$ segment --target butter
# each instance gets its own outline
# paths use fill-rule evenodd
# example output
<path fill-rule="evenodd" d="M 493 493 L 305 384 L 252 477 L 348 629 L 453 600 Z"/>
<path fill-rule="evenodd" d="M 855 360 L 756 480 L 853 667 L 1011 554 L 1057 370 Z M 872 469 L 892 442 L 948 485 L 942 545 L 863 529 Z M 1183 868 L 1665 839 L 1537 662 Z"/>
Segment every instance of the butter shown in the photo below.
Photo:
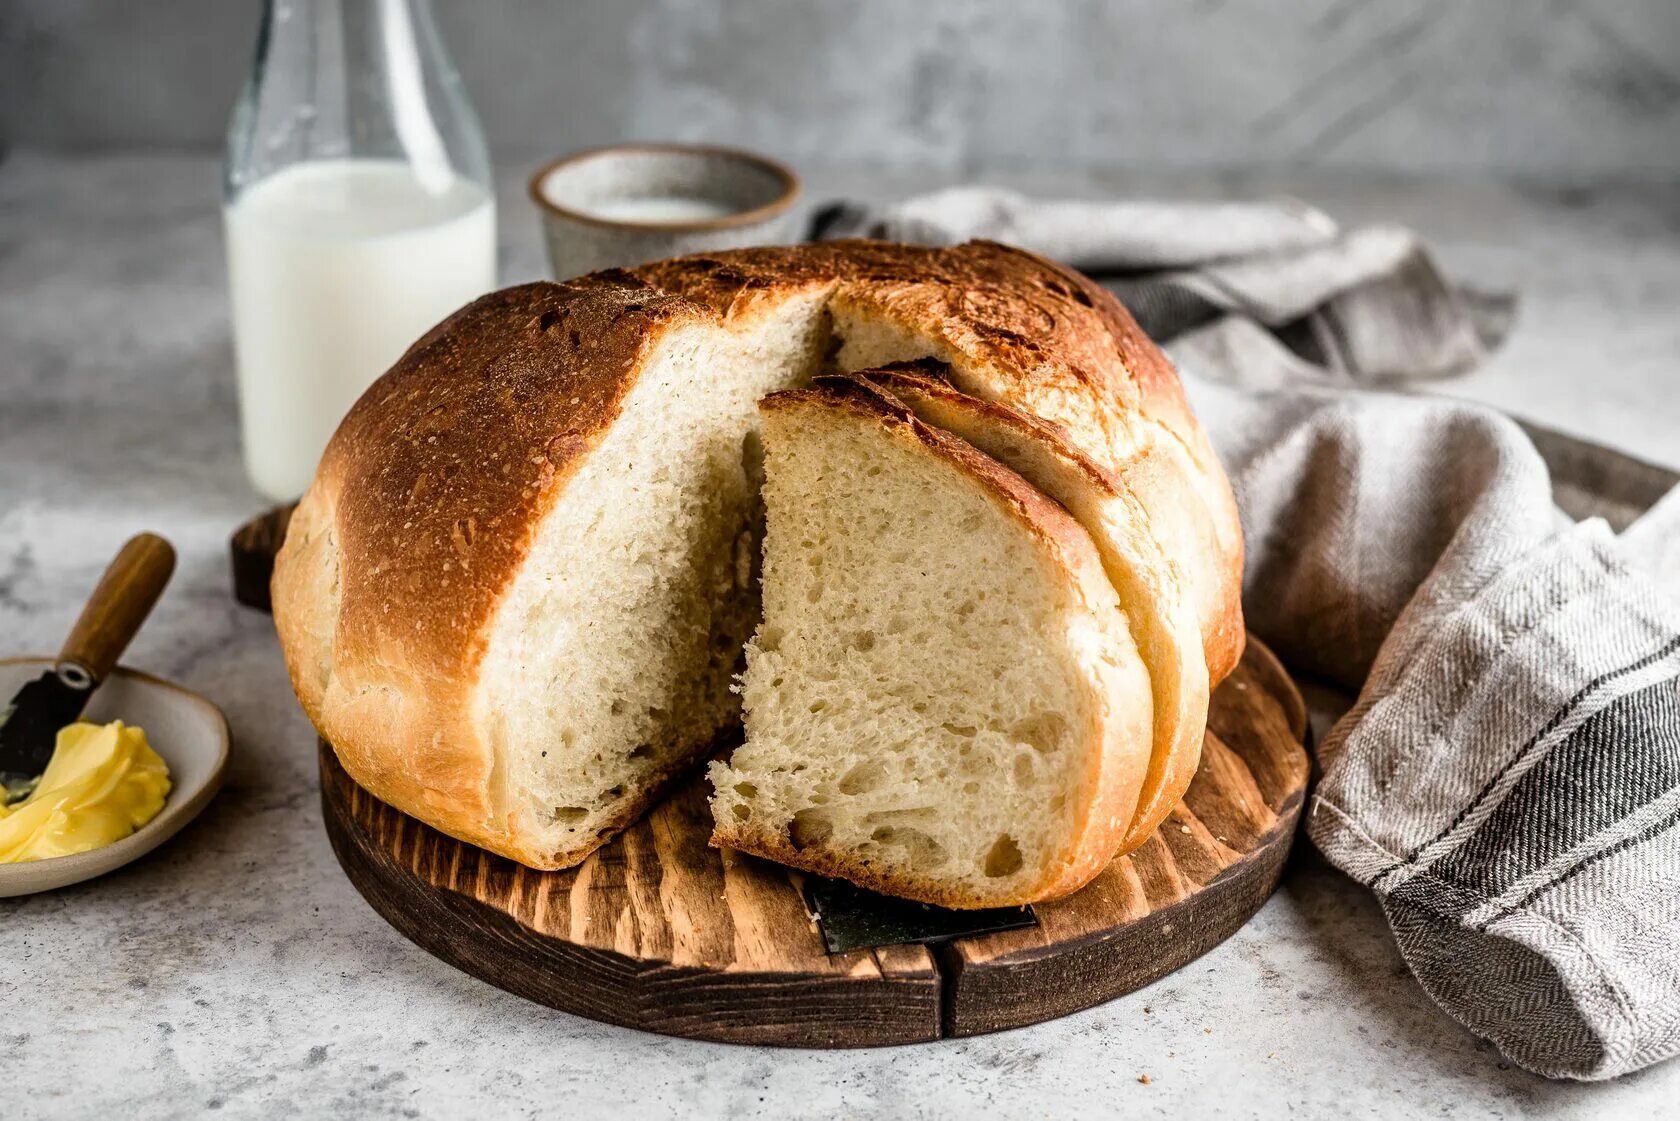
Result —
<path fill-rule="evenodd" d="M 50 763 L 29 798 L 9 807 L 0 805 L 0 863 L 20 863 L 86 852 L 125 838 L 158 815 L 171 788 L 167 765 L 149 744 L 143 730 L 117 721 L 103 725 L 79 722 L 60 729 Z"/>

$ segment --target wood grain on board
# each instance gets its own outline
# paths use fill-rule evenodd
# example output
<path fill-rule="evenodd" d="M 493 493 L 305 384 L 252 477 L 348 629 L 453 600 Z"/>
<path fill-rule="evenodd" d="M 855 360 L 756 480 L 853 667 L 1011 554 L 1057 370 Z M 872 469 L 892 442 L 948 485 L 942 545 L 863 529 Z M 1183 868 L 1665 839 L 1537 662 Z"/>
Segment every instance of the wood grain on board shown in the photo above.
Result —
<path fill-rule="evenodd" d="M 705 847 L 710 825 L 704 780 L 697 778 L 575 869 L 540 873 L 443 835 L 381 803 L 353 783 L 324 744 L 321 753 L 324 811 L 333 847 L 350 878 L 378 911 L 411 940 L 471 974 L 534 1000 L 591 1018 L 668 1034 L 749 1043 L 837 1046 L 905 1043 L 936 1038 L 941 984 L 931 956 L 922 946 L 898 946 L 828 955 L 813 927 L 794 871 Z"/>
<path fill-rule="evenodd" d="M 886 1045 L 981 1033 L 1053 1018 L 1134 990 L 1198 957 L 1237 929 L 1267 899 L 1281 872 L 1304 796 L 1307 768 L 1292 700 L 1273 691 L 1286 683 L 1264 649 L 1253 643 L 1237 673 L 1219 689 L 1200 771 L 1185 800 L 1153 838 L 1072 897 L 1038 906 L 1039 927 L 947 941 L 936 946 L 905 945 L 828 954 L 801 890 L 800 873 L 748 856 L 710 849 L 706 782 L 699 776 L 575 869 L 540 873 L 448 837 L 376 800 L 349 779 L 326 744 L 320 748 L 323 810 L 334 849 L 353 883 L 398 931 L 445 960 L 508 991 L 592 1019 L 674 1035 L 746 1043 L 832 1047 Z"/>
<path fill-rule="evenodd" d="M 1268 899 L 1282 872 L 1304 799 L 1308 767 L 1302 744 L 1306 731 L 1305 704 L 1272 654 L 1252 637 L 1239 669 L 1215 692 L 1198 772 L 1184 800 L 1143 846 L 1113 864 L 1073 897 L 1037 906 L 1039 926 L 956 941 L 940 949 L 940 962 L 948 987 L 946 1033 L 961 1037 L 1055 1018 L 1138 988 L 1185 965 L 1231 935 Z"/>

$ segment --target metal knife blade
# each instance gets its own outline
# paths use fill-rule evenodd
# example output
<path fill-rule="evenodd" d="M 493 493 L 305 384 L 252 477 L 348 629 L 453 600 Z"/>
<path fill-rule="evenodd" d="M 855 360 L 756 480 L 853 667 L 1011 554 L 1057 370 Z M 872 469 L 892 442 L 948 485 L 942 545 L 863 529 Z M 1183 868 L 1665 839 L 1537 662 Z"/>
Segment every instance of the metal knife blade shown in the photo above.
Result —
<path fill-rule="evenodd" d="M 828 952 L 833 955 L 856 949 L 908 943 L 937 944 L 960 938 L 1038 925 L 1038 918 L 1032 906 L 956 911 L 907 900 L 883 896 L 843 881 L 806 875 L 803 887 L 808 908 L 817 920 Z"/>
<path fill-rule="evenodd" d="M 58 731 L 79 717 L 93 691 L 94 682 L 84 674 L 49 671 L 23 686 L 0 713 L 0 804 L 8 804 L 27 796 L 53 756 Z"/>
<path fill-rule="evenodd" d="M 144 532 L 130 539 L 112 560 L 79 615 L 52 670 L 24 686 L 0 714 L 0 806 L 28 796 L 53 756 L 58 731 L 81 714 L 90 696 L 111 671 L 160 596 L 174 569 L 175 553 L 166 539 Z"/>

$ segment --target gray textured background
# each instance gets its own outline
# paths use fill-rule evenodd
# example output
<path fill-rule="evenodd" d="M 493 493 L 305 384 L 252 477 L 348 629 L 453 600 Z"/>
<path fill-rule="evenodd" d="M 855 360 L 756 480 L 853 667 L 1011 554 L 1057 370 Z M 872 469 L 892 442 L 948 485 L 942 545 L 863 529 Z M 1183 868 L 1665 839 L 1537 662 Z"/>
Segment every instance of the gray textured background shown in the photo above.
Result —
<path fill-rule="evenodd" d="M 704 0 L 434 0 L 444 30 L 501 158 L 515 160 L 632 137 L 745 143 L 811 167 L 866 162 L 967 172 L 1027 166 L 1076 168 L 1316 166 L 1423 174 L 1496 173 L 1560 178 L 1669 177 L 1680 171 L 1680 0 Z M 16 146 L 216 148 L 249 59 L 259 5 L 255 0 L 0 0 L 0 140 Z"/>

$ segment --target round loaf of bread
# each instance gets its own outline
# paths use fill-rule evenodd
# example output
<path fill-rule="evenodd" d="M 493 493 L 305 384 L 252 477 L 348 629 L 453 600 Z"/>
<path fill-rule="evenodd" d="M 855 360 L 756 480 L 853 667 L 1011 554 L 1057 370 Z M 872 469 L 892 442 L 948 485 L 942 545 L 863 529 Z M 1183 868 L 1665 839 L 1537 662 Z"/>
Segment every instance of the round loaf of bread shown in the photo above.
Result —
<path fill-rule="evenodd" d="M 721 253 L 496 292 L 465 307 L 418 341 L 346 416 L 293 518 L 273 576 L 274 616 L 299 700 L 351 776 L 374 795 L 443 831 L 541 869 L 577 864 L 740 726 L 735 679 L 758 616 L 758 544 L 762 532 L 758 400 L 821 376 L 926 359 L 939 384 L 901 383 L 907 408 L 1006 464 L 1086 525 L 1128 621 L 1154 692 L 1149 774 L 1130 836 L 1148 814 L 1165 813 L 1193 769 L 1207 692 L 1241 656 L 1241 537 L 1229 486 L 1166 360 L 1109 292 L 1070 270 L 1014 248 L 983 242 L 945 248 L 846 242 Z"/>

